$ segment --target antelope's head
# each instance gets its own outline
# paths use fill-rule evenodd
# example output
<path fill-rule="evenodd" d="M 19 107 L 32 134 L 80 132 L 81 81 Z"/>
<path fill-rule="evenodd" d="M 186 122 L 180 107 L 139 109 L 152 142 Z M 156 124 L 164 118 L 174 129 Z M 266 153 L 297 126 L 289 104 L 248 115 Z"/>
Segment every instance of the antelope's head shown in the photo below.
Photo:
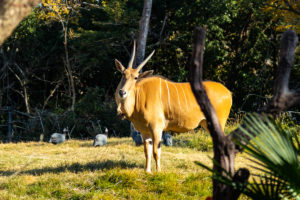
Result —
<path fill-rule="evenodd" d="M 142 78 L 144 78 L 152 74 L 153 70 L 142 72 L 144 73 L 139 73 L 143 67 L 152 56 L 153 55 L 155 51 L 152 52 L 136 69 L 132 68 L 133 63 L 134 61 L 136 45 L 134 40 L 134 44 L 131 58 L 128 65 L 127 70 L 121 63 L 121 62 L 116 59 L 115 60 L 115 64 L 118 71 L 122 73 L 122 77 L 120 82 L 117 88 L 116 94 L 116 102 L 118 105 L 120 101 L 125 101 L 135 89 L 135 85 L 138 80 Z"/>

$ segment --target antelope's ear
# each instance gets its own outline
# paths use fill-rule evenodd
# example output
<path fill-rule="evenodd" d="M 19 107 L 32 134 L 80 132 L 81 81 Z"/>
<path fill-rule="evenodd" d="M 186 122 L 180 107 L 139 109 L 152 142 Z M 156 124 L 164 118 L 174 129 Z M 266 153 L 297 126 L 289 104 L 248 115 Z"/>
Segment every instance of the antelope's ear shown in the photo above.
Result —
<path fill-rule="evenodd" d="M 152 75 L 154 71 L 152 70 L 148 70 L 150 71 L 146 71 L 138 75 L 140 76 L 137 78 L 145 78 Z"/>
<path fill-rule="evenodd" d="M 115 65 L 118 71 L 122 73 L 125 71 L 125 67 L 121 64 L 121 62 L 116 59 L 115 60 Z"/>

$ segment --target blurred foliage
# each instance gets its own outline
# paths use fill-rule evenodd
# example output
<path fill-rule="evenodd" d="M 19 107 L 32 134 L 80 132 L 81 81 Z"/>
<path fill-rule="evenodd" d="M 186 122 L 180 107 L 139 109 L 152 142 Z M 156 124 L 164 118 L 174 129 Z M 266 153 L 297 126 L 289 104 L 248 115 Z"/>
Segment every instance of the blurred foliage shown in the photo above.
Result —
<path fill-rule="evenodd" d="M 62 18 L 68 18 L 70 15 L 73 9 L 79 7 L 79 3 L 78 5 L 75 1 L 65 0 L 43 0 L 41 6 L 38 8 L 42 8 L 39 11 L 39 18 L 46 20 L 58 19 L 58 20 Z"/>
<path fill-rule="evenodd" d="M 71 103 L 69 82 L 65 67 L 64 34 L 61 20 L 68 20 L 68 43 L 69 59 L 72 66 L 72 73 L 75 83 L 77 103 L 73 120 L 94 121 L 101 120 L 101 125 L 114 129 L 122 135 L 127 135 L 124 131 L 125 124 L 115 118 L 114 92 L 122 75 L 115 68 L 113 60 L 116 58 L 125 64 L 129 60 L 132 44 L 132 37 L 137 37 L 139 20 L 143 9 L 143 2 L 136 0 L 88 0 L 64 1 L 44 0 L 34 11 L 30 16 L 23 20 L 14 33 L 0 48 L 0 65 L 2 69 L 6 66 L 18 65 L 23 72 L 17 72 L 20 78 L 26 80 L 25 87 L 29 94 L 28 100 L 34 114 L 36 109 L 54 113 L 67 113 Z M 194 26 L 203 26 L 207 31 L 206 45 L 204 59 L 204 78 L 220 82 L 227 86 L 233 93 L 233 105 L 232 114 L 242 111 L 253 111 L 264 104 L 272 94 L 272 85 L 278 61 L 279 45 L 279 39 L 283 28 L 296 27 L 295 20 L 300 16 L 294 13 L 290 15 L 290 11 L 281 12 L 282 6 L 278 7 L 269 5 L 282 5 L 282 1 L 246 0 L 239 1 L 227 0 L 217 0 L 213 2 L 209 0 L 153 0 L 153 5 L 147 44 L 146 55 L 155 49 L 156 53 L 145 67 L 145 70 L 154 69 L 156 74 L 162 75 L 174 81 L 188 81 L 189 60 L 193 47 L 192 42 Z M 5 70 L 1 70 L 0 75 L 0 107 L 10 105 L 17 109 L 25 112 L 24 89 L 12 72 L 3 75 Z M 292 69 L 291 82 L 291 87 L 300 87 L 296 83 L 300 75 L 299 63 L 300 59 L 299 47 L 296 52 L 295 63 Z M 84 131 L 76 126 L 76 132 Z"/>
<path fill-rule="evenodd" d="M 279 20 L 282 22 L 278 24 L 276 31 L 284 31 L 287 29 L 291 28 L 295 30 L 299 35 L 300 31 L 300 1 L 296 0 L 268 0 L 266 3 L 265 11 L 268 12 L 272 13 L 273 19 L 275 20 Z"/>

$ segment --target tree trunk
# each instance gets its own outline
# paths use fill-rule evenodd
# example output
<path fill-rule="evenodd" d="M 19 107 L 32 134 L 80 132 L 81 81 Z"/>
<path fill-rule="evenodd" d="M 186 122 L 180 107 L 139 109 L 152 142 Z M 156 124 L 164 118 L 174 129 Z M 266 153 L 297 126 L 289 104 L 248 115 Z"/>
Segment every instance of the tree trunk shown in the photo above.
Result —
<path fill-rule="evenodd" d="M 26 16 L 31 12 L 33 7 L 38 4 L 42 0 L 0 0 L 0 45 L 3 45 L 2 44 L 7 37 L 12 33 L 15 28 L 25 16 Z"/>
<path fill-rule="evenodd" d="M 196 28 L 194 35 L 194 48 L 192 61 L 190 69 L 190 83 L 194 94 L 199 105 L 205 116 L 207 123 L 208 128 L 213 141 L 214 159 L 213 169 L 218 172 L 224 176 L 227 176 L 223 169 L 232 177 L 235 177 L 235 179 L 241 183 L 245 183 L 248 179 L 250 174 L 247 169 L 239 169 L 237 173 L 235 173 L 234 168 L 235 157 L 237 152 L 235 149 L 235 145 L 231 138 L 227 137 L 222 130 L 217 117 L 216 113 L 209 100 L 202 82 L 203 66 L 203 59 L 205 40 L 205 30 L 201 28 Z M 220 182 L 213 178 L 213 200 L 234 200 L 238 198 L 240 194 L 239 191 L 235 191 L 232 187 L 226 185 Z"/>
<path fill-rule="evenodd" d="M 287 30 L 283 35 L 280 44 L 280 48 L 279 65 L 276 76 L 273 89 L 274 89 L 274 94 L 272 99 L 270 103 L 266 107 L 262 109 L 264 112 L 277 113 L 281 111 L 285 110 L 293 106 L 296 106 L 300 104 L 300 92 L 299 88 L 294 91 L 289 89 L 289 80 L 291 69 L 293 64 L 294 56 L 294 52 L 296 48 L 298 42 L 298 38 L 296 33 L 291 30 Z"/>
<path fill-rule="evenodd" d="M 137 42 L 137 48 L 136 57 L 135 61 L 134 68 L 140 64 L 144 59 L 146 46 L 148 32 L 149 30 L 149 23 L 151 14 L 152 4 L 152 0 L 144 0 L 144 6 L 142 16 L 139 22 L 139 34 Z"/>

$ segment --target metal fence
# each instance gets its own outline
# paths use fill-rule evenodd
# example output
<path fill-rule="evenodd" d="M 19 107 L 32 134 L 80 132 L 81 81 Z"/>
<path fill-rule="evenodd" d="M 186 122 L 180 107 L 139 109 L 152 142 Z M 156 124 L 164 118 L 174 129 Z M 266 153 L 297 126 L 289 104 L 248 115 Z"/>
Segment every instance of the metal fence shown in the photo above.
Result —
<path fill-rule="evenodd" d="M 38 120 L 37 116 L 31 115 L 27 113 L 21 112 L 17 110 L 10 106 L 5 106 L 7 107 L 2 107 L 0 110 L 0 139 L 4 142 L 8 142 L 24 140 L 31 140 L 36 139 L 31 135 L 27 135 L 27 134 L 30 130 L 29 120 L 33 121 Z"/>
<path fill-rule="evenodd" d="M 36 110 L 34 114 L 30 114 L 19 111 L 14 109 L 13 107 L 8 106 L 0 108 L 0 140 L 3 142 L 33 141 L 44 141 L 48 139 L 53 132 L 61 132 L 64 127 L 69 126 L 71 127 L 70 135 L 74 129 L 74 124 L 66 124 L 66 113 L 60 114 L 56 114 L 44 111 L 45 110 Z M 71 137 L 71 135 L 68 136 Z"/>

